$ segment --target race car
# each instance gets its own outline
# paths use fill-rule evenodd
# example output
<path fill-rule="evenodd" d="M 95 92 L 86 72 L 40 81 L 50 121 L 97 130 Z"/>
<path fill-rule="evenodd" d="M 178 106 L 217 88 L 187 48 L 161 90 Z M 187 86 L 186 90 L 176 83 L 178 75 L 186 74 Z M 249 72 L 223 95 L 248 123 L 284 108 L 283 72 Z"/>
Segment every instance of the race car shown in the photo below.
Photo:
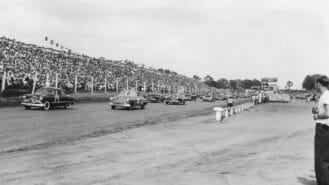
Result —
<path fill-rule="evenodd" d="M 208 95 L 203 97 L 203 102 L 215 102 L 215 97 L 213 96 Z"/>
<path fill-rule="evenodd" d="M 187 99 L 184 95 L 176 94 L 174 95 L 168 96 L 164 102 L 166 103 L 164 104 L 170 104 L 181 105 L 185 105 L 187 100 Z"/>
<path fill-rule="evenodd" d="M 33 107 L 37 107 L 42 108 L 45 110 L 49 110 L 53 108 L 58 106 L 62 106 L 66 109 L 69 105 L 73 105 L 75 102 L 74 98 L 69 96 L 65 94 L 63 90 L 58 88 L 40 88 L 34 94 L 30 94 L 24 95 L 23 94 L 21 104 L 24 105 L 25 109 L 30 109 Z"/>
<path fill-rule="evenodd" d="M 137 107 L 141 107 L 139 108 L 144 109 L 148 102 L 147 99 L 141 96 L 140 92 L 139 92 L 135 90 L 125 90 L 121 92 L 120 93 L 118 96 L 110 98 L 110 100 L 109 104 L 111 108 L 111 109 L 115 109 L 118 107 L 124 108 L 132 110 L 136 108 Z"/>
<path fill-rule="evenodd" d="M 156 103 L 163 103 L 165 99 L 165 97 L 163 95 L 154 93 L 155 94 L 148 94 L 146 97 L 146 99 L 149 101 L 147 102 Z"/>

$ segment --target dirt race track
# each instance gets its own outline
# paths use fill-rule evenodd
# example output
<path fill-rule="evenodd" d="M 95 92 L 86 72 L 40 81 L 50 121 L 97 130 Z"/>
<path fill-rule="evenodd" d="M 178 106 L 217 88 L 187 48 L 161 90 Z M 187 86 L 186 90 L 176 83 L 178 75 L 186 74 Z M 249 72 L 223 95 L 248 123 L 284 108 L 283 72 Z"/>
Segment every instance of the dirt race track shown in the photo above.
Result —
<path fill-rule="evenodd" d="M 224 102 L 207 103 L 199 102 L 190 102 L 185 106 L 181 106 L 158 104 L 151 104 L 144 110 L 110 110 L 106 103 L 84 104 L 78 104 L 67 110 L 61 109 L 48 111 L 38 110 L 25 110 L 21 107 L 0 108 L 0 184 L 68 184 L 151 185 L 258 185 L 315 185 L 313 166 L 313 147 L 314 125 L 310 111 L 313 104 L 306 104 L 301 101 L 294 104 L 277 103 L 260 105 L 253 109 L 233 116 L 220 123 L 215 122 L 215 116 L 212 110 L 213 106 L 222 106 Z"/>

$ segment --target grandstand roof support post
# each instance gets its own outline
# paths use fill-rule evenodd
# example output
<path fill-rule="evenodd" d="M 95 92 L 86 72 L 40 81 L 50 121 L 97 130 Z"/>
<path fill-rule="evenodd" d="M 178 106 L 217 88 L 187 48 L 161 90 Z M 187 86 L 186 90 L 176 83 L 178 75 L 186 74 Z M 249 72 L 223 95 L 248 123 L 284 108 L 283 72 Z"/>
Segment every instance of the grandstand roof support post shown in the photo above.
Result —
<path fill-rule="evenodd" d="M 119 93 L 119 79 L 117 77 L 116 82 L 116 92 Z"/>
<path fill-rule="evenodd" d="M 107 77 L 105 77 L 105 83 L 104 92 L 107 93 Z"/>
<path fill-rule="evenodd" d="M 5 90 L 6 78 L 6 72 L 4 72 L 2 80 L 1 91 L 4 91 Z"/>
<path fill-rule="evenodd" d="M 153 80 L 151 86 L 152 92 L 154 92 L 154 84 Z"/>
<path fill-rule="evenodd" d="M 126 89 L 129 90 L 129 79 L 127 77 L 126 84 Z"/>
<path fill-rule="evenodd" d="M 57 89 L 58 87 L 58 73 L 56 73 L 55 86 Z"/>
<path fill-rule="evenodd" d="M 91 93 L 93 96 L 93 89 L 94 85 L 93 80 L 94 82 L 93 75 L 91 78 Z"/>
<path fill-rule="evenodd" d="M 77 77 L 78 79 L 77 75 L 75 75 L 75 79 L 74 92 L 77 93 Z"/>
<path fill-rule="evenodd" d="M 49 86 L 49 73 L 47 73 L 46 76 L 46 80 L 45 85 L 47 89 Z"/>
<path fill-rule="evenodd" d="M 37 72 L 36 72 L 34 77 L 33 80 L 32 94 L 34 94 L 36 85 L 37 77 Z"/>

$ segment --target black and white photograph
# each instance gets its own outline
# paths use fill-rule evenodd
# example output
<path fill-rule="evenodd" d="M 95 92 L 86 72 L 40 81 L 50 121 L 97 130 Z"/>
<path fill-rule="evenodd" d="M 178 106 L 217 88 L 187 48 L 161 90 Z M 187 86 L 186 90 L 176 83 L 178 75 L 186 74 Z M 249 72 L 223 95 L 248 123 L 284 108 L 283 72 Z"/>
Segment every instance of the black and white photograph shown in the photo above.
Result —
<path fill-rule="evenodd" d="M 329 1 L 325 0 L 113 0 L 0 0 L 0 185 L 329 185 Z"/>

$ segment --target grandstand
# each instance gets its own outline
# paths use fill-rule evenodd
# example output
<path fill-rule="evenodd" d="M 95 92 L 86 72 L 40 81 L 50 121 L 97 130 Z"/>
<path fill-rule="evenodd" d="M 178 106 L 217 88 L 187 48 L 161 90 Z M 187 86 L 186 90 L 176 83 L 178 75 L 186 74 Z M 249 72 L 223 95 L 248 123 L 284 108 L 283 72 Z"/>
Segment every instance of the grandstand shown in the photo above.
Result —
<path fill-rule="evenodd" d="M 131 61 L 125 60 L 110 60 L 102 58 L 96 58 L 74 53 L 70 53 L 62 50 L 58 50 L 25 43 L 4 37 L 0 37 L 0 66 L 2 89 L 32 89 L 34 79 L 36 82 L 36 87 L 46 86 L 59 87 L 69 91 L 89 92 L 106 90 L 111 91 L 118 91 L 127 88 L 136 88 L 145 90 L 150 89 L 154 91 L 176 91 L 180 86 L 186 89 L 195 91 L 199 83 L 191 78 L 173 72 L 169 73 L 149 67 L 143 65 L 139 65 Z M 3 79 L 6 79 L 6 83 L 2 84 Z"/>

